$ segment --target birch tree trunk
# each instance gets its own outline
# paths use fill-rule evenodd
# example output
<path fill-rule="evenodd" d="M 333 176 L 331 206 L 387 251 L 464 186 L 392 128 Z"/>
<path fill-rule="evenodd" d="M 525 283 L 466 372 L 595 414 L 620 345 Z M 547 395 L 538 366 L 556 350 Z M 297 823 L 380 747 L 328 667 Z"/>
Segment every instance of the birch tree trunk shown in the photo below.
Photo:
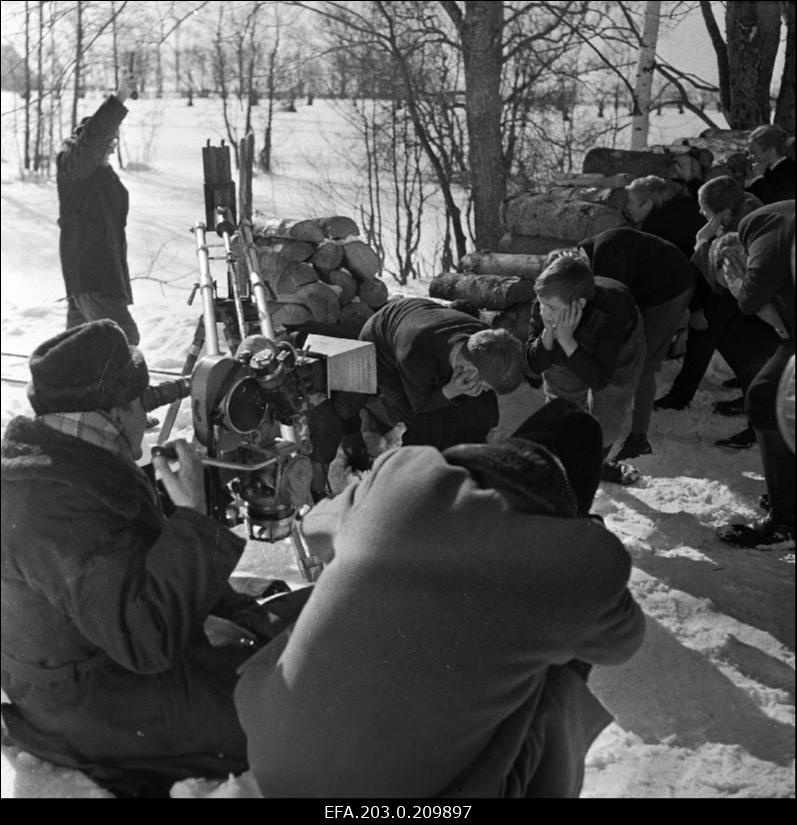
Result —
<path fill-rule="evenodd" d="M 635 106 L 632 121 L 631 150 L 643 150 L 647 147 L 649 128 L 649 117 L 652 85 L 661 9 L 661 0 L 649 0 L 645 3 L 644 24 L 642 42 L 639 55 L 635 85 L 634 102 Z"/>

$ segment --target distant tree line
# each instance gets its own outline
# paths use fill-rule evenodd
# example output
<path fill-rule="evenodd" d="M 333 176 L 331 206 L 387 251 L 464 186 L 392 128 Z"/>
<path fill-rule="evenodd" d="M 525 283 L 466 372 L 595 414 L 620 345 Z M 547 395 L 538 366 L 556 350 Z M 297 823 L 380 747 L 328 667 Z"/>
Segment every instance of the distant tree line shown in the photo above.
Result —
<path fill-rule="evenodd" d="M 76 124 L 79 97 L 91 90 L 112 91 L 123 69 L 134 66 L 149 96 L 179 95 L 191 106 L 195 97 L 212 97 L 220 101 L 228 138 L 236 154 L 239 139 L 256 128 L 261 172 L 271 171 L 273 114 L 321 96 L 339 99 L 360 132 L 369 188 L 361 216 L 374 244 L 391 242 L 399 282 L 418 275 L 415 258 L 423 208 L 434 191 L 445 204 L 445 231 L 439 257 L 444 268 L 471 246 L 492 249 L 500 236 L 499 207 L 508 192 L 542 185 L 557 175 L 576 170 L 585 151 L 596 145 L 615 145 L 629 127 L 628 112 L 640 110 L 632 78 L 642 40 L 644 2 L 528 2 L 491 0 L 370 0 L 358 2 L 110 2 L 26 0 L 9 4 L 18 35 L 16 47 L 2 47 L 2 87 L 20 93 L 24 132 L 23 173 L 47 174 L 59 139 Z M 672 105 L 693 112 L 709 126 L 717 126 L 708 103 L 714 99 L 732 129 L 743 129 L 774 120 L 794 133 L 794 8 L 790 2 L 725 2 L 724 36 L 712 2 L 665 4 L 675 14 L 699 7 L 717 57 L 719 84 L 715 86 L 695 76 L 688 66 L 671 66 L 656 56 L 650 110 Z M 775 100 L 770 95 L 777 49 L 785 37 L 785 64 Z M 580 116 L 589 105 L 591 118 Z"/>

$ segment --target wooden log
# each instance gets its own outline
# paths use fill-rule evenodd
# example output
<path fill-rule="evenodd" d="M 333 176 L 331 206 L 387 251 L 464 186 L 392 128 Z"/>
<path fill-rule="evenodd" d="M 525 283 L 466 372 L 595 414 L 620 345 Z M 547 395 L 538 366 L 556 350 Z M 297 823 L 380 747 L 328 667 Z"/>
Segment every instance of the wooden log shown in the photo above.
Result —
<path fill-rule="evenodd" d="M 389 295 L 387 286 L 378 276 L 372 279 L 363 281 L 359 286 L 358 295 L 361 301 L 376 311 L 387 303 Z"/>
<path fill-rule="evenodd" d="M 620 173 L 629 173 L 635 178 L 648 175 L 656 175 L 665 178 L 669 176 L 672 166 L 672 154 L 665 152 L 659 152 L 613 149 L 602 147 L 597 147 L 588 151 L 584 158 L 582 169 L 583 173 L 596 173 L 606 176 L 610 176 Z"/>
<path fill-rule="evenodd" d="M 534 280 L 541 270 L 545 257 L 544 255 L 516 254 L 493 252 L 473 252 L 467 254 L 459 261 L 458 270 L 467 273 L 526 278 Z"/>
<path fill-rule="evenodd" d="M 331 285 L 338 287 L 341 291 L 339 299 L 341 306 L 344 306 L 352 301 L 357 294 L 358 284 L 352 275 L 345 268 L 338 268 L 327 273 L 327 282 Z"/>
<path fill-rule="evenodd" d="M 360 231 L 356 222 L 350 218 L 345 216 L 333 216 L 315 219 L 326 238 L 335 239 L 339 240 L 360 235 Z"/>
<path fill-rule="evenodd" d="M 628 185 L 633 179 L 633 175 L 626 173 L 619 173 L 610 176 L 606 176 L 599 173 L 584 173 L 576 174 L 566 175 L 553 181 L 551 187 L 558 187 L 563 186 L 570 187 L 601 188 L 622 188 Z"/>
<path fill-rule="evenodd" d="M 533 300 L 534 295 L 532 283 L 529 279 L 491 275 L 465 275 L 457 273 L 444 273 L 433 278 L 429 287 L 429 296 L 446 300 L 466 299 L 478 307 L 490 310 L 500 310 L 521 302 Z"/>
<path fill-rule="evenodd" d="M 289 293 L 295 293 L 301 286 L 318 282 L 319 278 L 317 271 L 309 264 L 302 262 L 288 262 L 285 266 L 276 284 L 275 289 L 278 295 Z"/>
<path fill-rule="evenodd" d="M 522 302 L 509 307 L 501 311 L 495 315 L 491 322 L 492 328 L 502 328 L 506 329 L 522 342 L 527 340 L 529 323 L 530 323 L 532 302 Z"/>
<path fill-rule="evenodd" d="M 627 206 L 628 196 L 625 187 L 575 186 L 566 185 L 553 185 L 548 191 L 548 193 L 559 198 L 586 201 L 586 202 L 603 204 L 618 210 L 622 210 Z"/>
<path fill-rule="evenodd" d="M 360 328 L 375 311 L 365 303 L 356 298 L 353 301 L 340 308 L 339 324 L 359 328 Z"/>
<path fill-rule="evenodd" d="M 257 211 L 253 223 L 253 236 L 258 237 L 285 239 L 290 238 L 317 244 L 325 240 L 324 232 L 316 221 L 310 219 L 304 220 L 269 218 Z"/>
<path fill-rule="evenodd" d="M 276 328 L 299 325 L 313 320 L 312 311 L 302 304 L 291 302 L 269 302 L 268 306 L 273 326 Z"/>
<path fill-rule="evenodd" d="M 342 243 L 344 265 L 358 281 L 373 279 L 381 269 L 381 260 L 376 252 L 364 242 L 354 239 Z"/>
<path fill-rule="evenodd" d="M 339 268 L 343 259 L 343 250 L 341 245 L 331 240 L 326 240 L 318 245 L 310 259 L 311 263 L 323 271 L 330 271 Z"/>
<path fill-rule="evenodd" d="M 577 243 L 584 238 L 593 236 L 605 230 L 627 224 L 627 220 L 619 210 L 602 204 L 565 199 L 549 194 L 522 193 L 503 202 L 501 209 L 501 218 L 509 233 L 531 236 L 558 238 L 571 244 Z"/>
<path fill-rule="evenodd" d="M 296 291 L 297 300 L 310 309 L 315 320 L 322 323 L 336 323 L 340 315 L 340 305 L 337 294 L 332 287 L 319 281 L 298 287 Z"/>
<path fill-rule="evenodd" d="M 313 243 L 296 239 L 284 238 L 284 239 L 261 237 L 254 238 L 258 257 L 263 249 L 271 249 L 288 261 L 305 261 L 311 258 L 314 252 L 316 247 Z"/>
<path fill-rule="evenodd" d="M 553 250 L 571 247 L 576 244 L 558 238 L 535 236 L 528 236 L 520 234 L 507 233 L 502 236 L 497 245 L 497 250 L 502 253 L 540 255 L 544 256 Z"/>

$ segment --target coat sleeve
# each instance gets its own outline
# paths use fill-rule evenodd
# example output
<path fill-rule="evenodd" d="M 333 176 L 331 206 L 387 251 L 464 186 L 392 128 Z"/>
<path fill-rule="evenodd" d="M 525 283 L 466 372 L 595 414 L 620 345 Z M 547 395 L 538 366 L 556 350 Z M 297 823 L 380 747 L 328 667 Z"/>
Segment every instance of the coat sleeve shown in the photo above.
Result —
<path fill-rule="evenodd" d="M 539 303 L 536 299 L 532 305 L 531 317 L 529 324 L 527 340 L 524 349 L 527 362 L 530 369 L 536 373 L 540 374 L 553 365 L 561 361 L 564 354 L 560 347 L 557 355 L 557 345 L 551 350 L 547 350 L 544 346 L 541 339 L 544 327 L 539 308 Z"/>
<path fill-rule="evenodd" d="M 83 635 L 125 669 L 139 673 L 155 673 L 169 669 L 191 640 L 201 633 L 204 620 L 221 593 L 246 543 L 214 520 L 186 508 L 177 508 L 153 543 L 146 540 L 134 520 L 120 524 L 118 514 L 98 509 L 91 499 L 76 502 L 72 496 L 69 505 L 69 518 L 57 535 L 45 536 L 39 549 L 40 565 L 49 566 L 47 575 L 40 573 L 30 585 L 43 592 L 49 601 L 65 613 Z"/>
<path fill-rule="evenodd" d="M 112 94 L 104 101 L 86 124 L 77 139 L 68 140 L 58 159 L 60 176 L 68 180 L 78 180 L 86 178 L 103 162 L 109 145 L 129 110 Z"/>
<path fill-rule="evenodd" d="M 610 384 L 616 371 L 627 330 L 625 324 L 621 319 L 607 316 L 596 333 L 593 345 L 585 346 L 576 329 L 577 349 L 564 361 L 564 365 L 568 368 L 590 387 L 595 390 L 603 389 Z"/>
<path fill-rule="evenodd" d="M 780 235 L 776 220 L 772 215 L 757 215 L 754 221 L 740 228 L 740 238 L 748 253 L 746 270 L 737 298 L 740 311 L 747 315 L 754 315 L 765 305 L 773 300 L 784 286 L 789 273 L 784 271 L 780 246 Z"/>
<path fill-rule="evenodd" d="M 574 658 L 600 665 L 616 665 L 628 660 L 639 648 L 644 637 L 645 625 L 644 614 L 628 588 L 631 570 L 631 558 L 618 538 L 600 525 L 589 525 L 592 533 L 590 558 L 600 559 L 599 564 L 592 565 L 588 557 L 584 564 L 584 577 L 576 588 L 579 592 L 569 593 L 566 598 L 574 598 L 574 616 L 580 605 L 592 605 L 572 631 L 581 633 L 575 645 Z"/>

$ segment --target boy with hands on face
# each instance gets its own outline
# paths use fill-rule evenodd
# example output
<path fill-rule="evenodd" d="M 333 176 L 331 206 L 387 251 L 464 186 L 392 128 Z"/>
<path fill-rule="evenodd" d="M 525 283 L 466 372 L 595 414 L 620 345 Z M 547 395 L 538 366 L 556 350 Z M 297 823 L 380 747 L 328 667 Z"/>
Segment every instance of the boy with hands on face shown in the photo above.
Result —
<path fill-rule="evenodd" d="M 630 290 L 618 281 L 608 278 L 595 277 L 586 258 L 576 250 L 561 250 L 551 253 L 547 264 L 535 282 L 535 297 L 525 350 L 529 369 L 542 375 L 544 392 L 547 399 L 566 398 L 591 411 L 602 426 L 604 459 L 603 480 L 629 485 L 638 479 L 639 473 L 632 465 L 607 460 L 614 442 L 620 435 L 626 414 L 632 403 L 645 358 L 645 343 L 641 316 Z"/>

